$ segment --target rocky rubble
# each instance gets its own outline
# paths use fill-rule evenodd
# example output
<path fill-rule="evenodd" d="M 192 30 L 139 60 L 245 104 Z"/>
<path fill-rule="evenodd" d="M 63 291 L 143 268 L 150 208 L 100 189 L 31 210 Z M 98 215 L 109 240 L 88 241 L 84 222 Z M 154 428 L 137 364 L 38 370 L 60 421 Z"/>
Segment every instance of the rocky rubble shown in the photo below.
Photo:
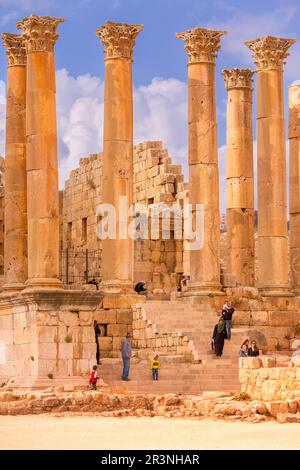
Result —
<path fill-rule="evenodd" d="M 171 394 L 161 395 L 128 393 L 115 393 L 106 388 L 95 391 L 78 389 L 70 386 L 45 389 L 41 391 L 7 390 L 0 392 L 0 415 L 21 415 L 51 413 L 71 413 L 78 414 L 91 413 L 101 416 L 119 417 L 128 416 L 164 416 L 170 418 L 179 418 L 188 417 L 200 419 L 206 418 L 230 420 L 241 420 L 255 422 L 277 419 L 279 423 L 290 422 L 300 422 L 300 391 L 291 394 L 290 400 L 271 402 L 254 401 L 245 396 L 216 392 L 205 392 L 201 395 L 189 396 Z"/>

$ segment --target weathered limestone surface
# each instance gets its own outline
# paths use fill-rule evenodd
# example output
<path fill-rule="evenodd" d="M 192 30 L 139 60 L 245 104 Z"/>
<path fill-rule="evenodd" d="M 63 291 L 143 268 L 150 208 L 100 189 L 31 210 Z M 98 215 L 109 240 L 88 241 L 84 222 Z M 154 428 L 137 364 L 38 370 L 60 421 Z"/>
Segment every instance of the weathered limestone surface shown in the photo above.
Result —
<path fill-rule="evenodd" d="M 4 187 L 5 171 L 5 162 L 4 158 L 0 156 L 0 285 L 2 286 L 4 282 L 4 208 L 5 206 L 4 199 L 5 185 Z"/>
<path fill-rule="evenodd" d="M 28 286 L 42 288 L 57 288 L 61 286 L 59 278 L 59 201 L 58 178 L 57 143 L 56 112 L 56 98 L 54 46 L 58 36 L 56 32 L 57 26 L 64 20 L 33 15 L 16 24 L 22 30 L 27 54 L 26 126 L 27 189 L 28 251 Z"/>
<path fill-rule="evenodd" d="M 300 398 L 300 368 L 289 365 L 289 357 L 283 362 L 281 356 L 262 356 L 255 358 L 240 358 L 239 378 L 241 383 L 241 391 L 249 394 L 252 398 L 265 401 L 284 400 L 294 397 Z M 289 410 L 278 410 L 278 406 L 277 409 L 273 408 L 271 414 L 276 416 L 278 412 L 286 412 Z"/>
<path fill-rule="evenodd" d="M 133 183 L 133 106 L 132 73 L 133 49 L 137 37 L 144 25 L 132 25 L 124 23 L 107 22 L 104 26 L 97 30 L 97 34 L 105 48 L 105 80 L 104 103 L 104 131 L 103 154 L 103 172 L 102 195 L 103 203 L 112 205 L 116 211 L 117 228 L 116 239 L 104 239 L 102 245 L 102 289 L 118 292 L 125 292 L 132 288 L 133 282 L 133 239 L 126 234 L 128 227 L 128 222 L 123 220 L 119 206 L 121 197 L 126 199 L 124 204 L 127 209 L 132 205 Z M 119 232 L 120 227 L 125 233 L 124 237 Z"/>
<path fill-rule="evenodd" d="M 5 252 L 4 265 L 5 283 L 4 290 L 10 291 L 23 289 L 28 276 L 27 267 L 27 214 L 26 149 L 25 115 L 26 109 L 26 52 L 23 38 L 19 35 L 3 33 L 2 36 L 8 59 L 7 78 L 6 133 L 6 152 L 5 165 L 6 169 L 5 192 Z"/>
<path fill-rule="evenodd" d="M 290 293 L 287 228 L 286 205 L 286 176 L 284 104 L 283 85 L 283 67 L 284 61 L 288 55 L 288 50 L 295 40 L 278 38 L 267 36 L 245 43 L 252 50 L 257 68 L 258 94 L 257 124 L 258 128 L 257 140 L 258 144 L 258 286 L 267 294 Z"/>
<path fill-rule="evenodd" d="M 62 262 L 61 273 L 63 282 L 73 288 L 80 288 L 85 283 L 86 249 L 88 252 L 88 280 L 95 278 L 98 284 L 102 277 L 102 242 L 97 236 L 97 208 L 102 201 L 103 163 L 103 154 L 95 154 L 80 160 L 80 166 L 71 172 L 63 193 L 62 240 Z M 182 169 L 180 165 L 174 165 L 171 158 L 161 142 L 146 142 L 136 145 L 134 149 L 133 172 L 133 201 L 138 211 L 138 207 L 147 207 L 152 204 L 162 204 L 166 207 L 176 204 L 180 208 L 187 193 L 186 185 L 183 181 Z M 134 241 L 134 281 L 145 280 L 149 291 L 161 291 L 168 294 L 172 290 L 176 289 L 179 273 L 188 273 L 188 266 L 186 261 L 183 265 L 183 256 L 188 252 L 183 252 L 183 241 L 174 239 L 173 221 L 171 217 L 170 224 L 170 239 L 163 239 L 161 219 L 157 237 L 151 236 L 151 213 L 149 213 L 149 239 L 138 239 Z"/>
<path fill-rule="evenodd" d="M 220 290 L 220 253 L 219 249 L 220 235 L 219 194 L 218 171 L 217 138 L 215 81 L 215 59 L 220 48 L 220 38 L 226 33 L 222 31 L 213 31 L 200 28 L 196 28 L 175 35 L 185 42 L 185 49 L 188 55 L 188 89 L 189 153 L 189 201 L 192 205 L 193 215 L 193 221 L 195 222 L 197 210 L 203 210 L 204 218 L 203 224 L 204 240 L 202 248 L 190 251 L 190 293 L 197 293 Z"/>
<path fill-rule="evenodd" d="M 130 307 L 134 300 L 133 297 L 126 298 L 102 297 L 99 292 L 91 292 L 54 290 L 46 292 L 42 291 L 2 298 L 0 305 L 0 342 L 5 344 L 4 356 L 6 361 L 0 363 L 0 377 L 19 377 L 32 383 L 51 374 L 55 377 L 79 376 L 85 376 L 96 362 L 96 343 L 93 323 L 95 319 L 101 326 L 102 334 L 99 340 L 101 357 L 119 357 L 121 341 L 128 332 L 132 332 L 132 312 Z"/>
<path fill-rule="evenodd" d="M 289 86 L 289 137 L 290 167 L 290 186 L 289 190 L 290 204 L 290 248 L 291 270 L 291 274 L 292 288 L 299 292 L 300 287 L 300 85 Z"/>
<path fill-rule="evenodd" d="M 227 103 L 227 212 L 226 216 L 227 236 L 227 267 L 225 285 L 230 286 L 240 285 L 249 286 L 254 286 L 254 190 L 253 167 L 253 141 L 252 118 L 252 77 L 254 72 L 247 69 L 222 70 L 228 94 Z"/>

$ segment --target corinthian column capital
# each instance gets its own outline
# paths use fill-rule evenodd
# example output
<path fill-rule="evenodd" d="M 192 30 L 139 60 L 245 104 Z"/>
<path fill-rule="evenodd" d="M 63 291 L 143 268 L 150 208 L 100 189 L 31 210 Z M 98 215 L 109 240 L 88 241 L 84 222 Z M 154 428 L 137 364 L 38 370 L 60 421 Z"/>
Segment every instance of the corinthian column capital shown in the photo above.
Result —
<path fill-rule="evenodd" d="M 269 36 L 265 36 L 252 41 L 246 42 L 245 45 L 253 52 L 252 56 L 254 57 L 256 66 L 258 71 L 263 70 L 269 68 L 281 68 L 285 63 L 285 59 L 289 56 L 288 50 L 296 41 L 296 39 L 282 38 L 275 37 Z"/>
<path fill-rule="evenodd" d="M 137 35 L 142 31 L 144 25 L 139 24 L 115 23 L 109 21 L 104 25 L 97 30 L 96 34 L 99 38 L 105 48 L 104 52 L 107 59 L 114 58 L 123 58 L 132 59 L 133 49 Z"/>
<path fill-rule="evenodd" d="M 6 33 L 2 33 L 2 43 L 6 50 L 7 57 L 8 61 L 8 66 L 12 66 L 19 65 L 26 66 L 26 51 L 25 47 L 24 38 L 20 35 Z"/>
<path fill-rule="evenodd" d="M 177 33 L 176 37 L 183 40 L 185 44 L 185 51 L 187 52 L 189 59 L 189 63 L 203 62 L 214 63 L 217 56 L 217 52 L 220 48 L 220 38 L 228 32 L 224 31 L 219 31 L 200 28 L 194 28 L 181 33 Z"/>
<path fill-rule="evenodd" d="M 253 71 L 249 69 L 241 69 L 236 68 L 228 70 L 223 70 L 222 73 L 225 82 L 225 86 L 227 90 L 229 90 L 235 88 L 248 88 L 252 89 L 253 78 L 254 71 Z"/>
<path fill-rule="evenodd" d="M 25 43 L 27 53 L 36 52 L 53 52 L 55 44 L 59 36 L 56 31 L 59 24 L 65 21 L 63 18 L 54 18 L 47 16 L 42 16 L 32 15 L 28 18 L 25 18 L 21 21 L 17 23 L 17 28 L 23 31 L 23 36 Z"/>

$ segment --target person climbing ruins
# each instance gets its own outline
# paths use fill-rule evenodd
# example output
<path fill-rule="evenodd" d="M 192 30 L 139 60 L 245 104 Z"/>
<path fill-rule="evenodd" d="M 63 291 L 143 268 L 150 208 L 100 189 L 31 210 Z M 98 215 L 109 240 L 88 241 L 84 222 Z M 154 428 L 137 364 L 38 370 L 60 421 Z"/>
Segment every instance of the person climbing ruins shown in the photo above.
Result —
<path fill-rule="evenodd" d="M 121 345 L 121 349 L 123 364 L 123 370 L 121 378 L 121 380 L 129 381 L 130 360 L 132 355 L 132 348 L 130 338 L 131 340 L 131 334 L 127 332 L 126 338 L 122 341 Z"/>
<path fill-rule="evenodd" d="M 219 323 L 215 325 L 213 333 L 214 347 L 215 352 L 216 356 L 221 356 L 223 352 L 224 344 L 224 340 L 227 339 L 227 333 L 224 319 L 221 317 L 218 322 Z"/>
<path fill-rule="evenodd" d="M 138 282 L 135 286 L 135 290 L 138 294 L 139 295 L 145 295 L 147 293 L 147 289 L 145 287 L 145 281 L 142 280 Z"/>
<path fill-rule="evenodd" d="M 227 339 L 230 340 L 231 338 L 231 329 L 232 317 L 235 310 L 232 306 L 231 302 L 227 300 L 223 306 L 222 312 L 222 316 L 225 322 L 227 334 Z"/>

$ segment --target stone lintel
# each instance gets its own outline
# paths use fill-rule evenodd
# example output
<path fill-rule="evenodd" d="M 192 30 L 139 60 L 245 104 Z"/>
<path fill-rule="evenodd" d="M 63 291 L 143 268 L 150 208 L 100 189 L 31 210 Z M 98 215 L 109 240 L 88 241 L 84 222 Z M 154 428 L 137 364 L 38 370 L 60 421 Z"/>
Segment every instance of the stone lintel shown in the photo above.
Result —
<path fill-rule="evenodd" d="M 109 21 L 97 30 L 96 33 L 104 47 L 105 47 L 104 52 L 106 55 L 106 59 L 119 58 L 132 59 L 133 55 L 133 48 L 135 44 L 135 40 L 137 36 L 142 30 L 144 25 L 140 24 L 117 23 Z"/>
<path fill-rule="evenodd" d="M 6 53 L 8 61 L 8 66 L 26 66 L 26 51 L 24 39 L 22 35 L 5 33 L 2 33 L 2 44 L 6 49 Z"/>
<path fill-rule="evenodd" d="M 0 298 L 0 310 L 8 306 L 16 306 L 32 304 L 37 304 L 41 305 L 43 309 L 56 309 L 62 306 L 73 308 L 74 306 L 79 307 L 87 305 L 90 307 L 94 306 L 95 307 L 101 304 L 103 296 L 100 292 L 77 290 L 44 290 L 32 289 L 31 291 L 18 293 L 8 293 L 2 292 Z"/>
<path fill-rule="evenodd" d="M 252 56 L 253 55 L 258 72 L 259 71 L 270 68 L 282 68 L 283 64 L 285 64 L 285 59 L 289 56 L 288 50 L 296 41 L 296 39 L 286 38 L 281 38 L 270 36 L 264 36 L 252 41 L 248 41 L 244 44 L 253 52 Z"/>
<path fill-rule="evenodd" d="M 235 69 L 223 70 L 222 73 L 225 84 L 226 89 L 228 90 L 236 88 L 248 88 L 252 89 L 253 77 L 255 72 L 249 69 L 245 69 L 233 68 Z"/>
<path fill-rule="evenodd" d="M 25 18 L 21 21 L 17 23 L 17 28 L 23 31 L 23 36 L 25 43 L 27 53 L 36 52 L 53 52 L 55 44 L 59 36 L 56 31 L 59 24 L 64 22 L 64 18 L 54 18 L 47 16 L 43 16 L 31 15 L 31 17 Z"/>
<path fill-rule="evenodd" d="M 203 62 L 214 63 L 217 56 L 217 51 L 221 48 L 220 41 L 222 36 L 227 34 L 227 31 L 222 31 L 212 30 L 201 28 L 193 28 L 181 33 L 177 33 L 176 37 L 183 40 L 185 44 L 184 48 L 188 55 L 189 60 L 189 64 L 192 63 Z"/>

